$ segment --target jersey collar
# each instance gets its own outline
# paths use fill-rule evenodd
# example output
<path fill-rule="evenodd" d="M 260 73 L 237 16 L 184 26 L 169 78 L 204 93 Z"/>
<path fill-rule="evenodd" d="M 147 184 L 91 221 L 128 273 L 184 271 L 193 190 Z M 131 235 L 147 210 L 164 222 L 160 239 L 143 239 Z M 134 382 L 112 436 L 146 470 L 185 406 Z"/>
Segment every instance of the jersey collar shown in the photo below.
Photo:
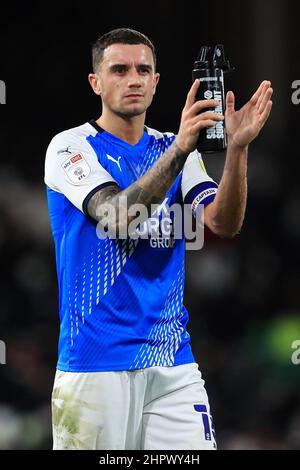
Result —
<path fill-rule="evenodd" d="M 141 147 L 149 137 L 148 133 L 147 128 L 148 127 L 144 126 L 144 133 L 140 140 L 134 145 L 132 145 L 125 141 L 119 138 L 100 127 L 94 119 L 91 119 L 89 122 L 90 125 L 94 127 L 97 131 L 98 133 L 103 134 L 107 134 L 111 138 L 121 145 L 125 146 L 125 147 L 133 149 Z"/>

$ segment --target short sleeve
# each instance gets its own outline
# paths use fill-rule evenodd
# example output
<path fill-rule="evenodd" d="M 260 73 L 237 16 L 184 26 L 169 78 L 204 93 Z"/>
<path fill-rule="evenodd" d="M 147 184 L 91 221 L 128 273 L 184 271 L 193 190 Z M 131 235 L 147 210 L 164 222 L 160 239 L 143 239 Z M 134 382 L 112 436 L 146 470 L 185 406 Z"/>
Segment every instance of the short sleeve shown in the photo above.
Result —
<path fill-rule="evenodd" d="M 181 184 L 182 197 L 185 204 L 190 204 L 194 215 L 199 204 L 207 205 L 213 201 L 217 192 L 218 186 L 216 182 L 207 174 L 201 155 L 196 149 L 188 157 L 183 168 Z"/>
<path fill-rule="evenodd" d="M 74 206 L 84 213 L 86 213 L 85 207 L 86 203 L 95 192 L 107 185 L 116 183 L 113 177 L 103 168 L 99 162 L 96 154 L 91 146 L 84 137 L 75 134 L 69 131 L 66 131 L 55 136 L 50 143 L 46 153 L 44 181 L 48 187 L 57 192 L 64 194 Z"/>

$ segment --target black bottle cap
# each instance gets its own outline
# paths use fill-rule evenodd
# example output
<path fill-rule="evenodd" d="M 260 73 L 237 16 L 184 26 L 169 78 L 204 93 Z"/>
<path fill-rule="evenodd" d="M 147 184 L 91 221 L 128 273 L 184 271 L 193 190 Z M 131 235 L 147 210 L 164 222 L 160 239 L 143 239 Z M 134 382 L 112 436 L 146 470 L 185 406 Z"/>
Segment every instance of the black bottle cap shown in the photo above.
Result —
<path fill-rule="evenodd" d="M 208 46 L 202 46 L 199 53 L 197 60 L 194 64 L 194 69 L 213 68 L 218 68 L 228 72 L 234 70 L 234 68 L 231 68 L 229 61 L 225 59 L 224 45 L 219 44 L 214 47 Z"/>

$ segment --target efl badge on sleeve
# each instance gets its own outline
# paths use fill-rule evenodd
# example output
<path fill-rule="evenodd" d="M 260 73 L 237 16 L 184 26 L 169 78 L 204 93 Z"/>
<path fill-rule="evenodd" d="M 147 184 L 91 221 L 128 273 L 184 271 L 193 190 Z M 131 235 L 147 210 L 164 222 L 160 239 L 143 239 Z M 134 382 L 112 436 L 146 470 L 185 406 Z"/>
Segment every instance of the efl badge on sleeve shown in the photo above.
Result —
<path fill-rule="evenodd" d="M 74 184 L 78 184 L 89 176 L 91 169 L 87 162 L 81 153 L 76 153 L 78 154 L 73 154 L 69 157 L 63 162 L 62 167 L 66 173 L 70 181 Z"/>

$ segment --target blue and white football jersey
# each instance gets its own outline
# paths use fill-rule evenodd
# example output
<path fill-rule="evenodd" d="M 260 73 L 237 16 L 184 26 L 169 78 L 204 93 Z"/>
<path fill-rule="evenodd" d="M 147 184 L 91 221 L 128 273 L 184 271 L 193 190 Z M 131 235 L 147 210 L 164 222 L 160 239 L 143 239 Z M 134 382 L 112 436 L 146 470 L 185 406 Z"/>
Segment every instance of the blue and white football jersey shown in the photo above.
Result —
<path fill-rule="evenodd" d="M 174 366 L 195 361 L 191 350 L 189 334 L 186 329 L 188 314 L 183 304 L 185 239 L 173 239 L 172 243 L 155 243 L 148 238 L 123 239 L 99 238 L 96 232 L 96 223 L 87 215 L 87 203 L 95 192 L 106 185 L 117 183 L 121 189 L 125 189 L 147 172 L 172 143 L 175 138 L 174 134 L 164 133 L 145 127 L 141 140 L 135 145 L 131 145 L 99 127 L 95 121 L 90 121 L 78 127 L 64 131 L 53 138 L 47 150 L 45 172 L 50 220 L 55 244 L 59 291 L 60 328 L 58 369 L 63 371 L 82 372 L 129 370 L 159 366 Z M 181 173 L 177 177 L 167 194 L 164 203 L 170 206 L 175 203 L 189 202 L 194 209 L 199 204 L 208 204 L 214 199 L 218 185 L 207 175 L 200 154 L 196 151 L 190 154 Z"/>

